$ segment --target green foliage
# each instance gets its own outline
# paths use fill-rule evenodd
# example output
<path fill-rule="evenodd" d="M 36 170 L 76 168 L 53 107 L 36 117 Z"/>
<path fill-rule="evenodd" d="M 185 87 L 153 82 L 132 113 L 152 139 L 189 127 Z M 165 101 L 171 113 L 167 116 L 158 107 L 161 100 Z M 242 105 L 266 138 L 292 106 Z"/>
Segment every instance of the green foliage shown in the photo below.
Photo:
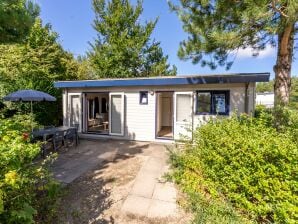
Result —
<path fill-rule="evenodd" d="M 185 146 L 185 150 L 172 155 L 172 162 L 175 169 L 173 176 L 176 181 L 189 196 L 193 210 L 196 214 L 196 221 L 205 218 L 205 222 L 212 223 L 231 223 L 225 218 L 231 214 L 236 217 L 242 216 L 259 223 L 297 223 L 298 219 L 297 208 L 297 188 L 298 184 L 297 171 L 298 141 L 297 143 L 298 119 L 297 112 L 289 111 L 284 112 L 283 116 L 291 115 L 289 119 L 280 119 L 285 122 L 283 129 L 279 131 L 272 126 L 273 116 L 270 112 L 261 111 L 256 119 L 245 116 L 237 117 L 221 120 L 213 120 L 196 130 L 194 134 L 194 141 Z M 197 208 L 205 204 L 214 206 L 219 209 L 213 215 L 207 212 L 197 212 Z M 228 203 L 234 207 L 231 211 L 228 205 L 225 210 L 219 208 Z M 223 218 L 213 219 L 218 216 Z"/>
<path fill-rule="evenodd" d="M 257 83 L 256 87 L 256 91 L 259 92 L 273 92 L 274 88 L 274 80 L 270 80 L 269 82 L 263 82 Z"/>
<path fill-rule="evenodd" d="M 77 78 L 78 64 L 70 53 L 64 51 L 61 46 L 57 41 L 58 35 L 52 31 L 50 25 L 42 26 L 41 20 L 37 19 L 34 24 L 28 37 L 25 44 L 11 45 L 0 45 L 0 78 L 4 81 L 0 83 L 0 96 L 3 96 L 11 92 L 21 89 L 33 89 L 46 92 L 54 96 L 58 99 L 57 102 L 42 102 L 34 104 L 34 111 L 37 121 L 42 124 L 56 124 L 60 121 L 57 120 L 62 117 L 61 104 L 61 91 L 53 87 L 53 82 L 57 80 L 72 80 Z M 29 103 L 15 103 L 10 106 L 22 111 L 29 111 Z"/>
<path fill-rule="evenodd" d="M 178 54 L 180 58 L 186 60 L 191 59 L 194 64 L 199 63 L 203 66 L 207 65 L 214 69 L 219 65 L 224 66 L 228 69 L 231 67 L 233 61 L 228 56 L 236 50 L 251 47 L 254 49 L 253 55 L 257 56 L 259 51 L 264 50 L 267 45 L 277 46 L 277 35 L 283 32 L 286 26 L 294 26 L 298 19 L 298 2 L 285 0 L 278 1 L 268 0 L 248 0 L 238 1 L 222 0 L 218 1 L 208 0 L 180 0 L 180 5 L 175 5 L 170 3 L 172 9 L 176 12 L 183 23 L 183 29 L 189 34 L 189 38 L 181 43 Z"/>
<path fill-rule="evenodd" d="M 230 69 L 239 49 L 253 48 L 252 56 L 258 56 L 259 52 L 263 50 L 267 47 L 277 47 L 276 63 L 273 67 L 275 74 L 275 83 L 274 87 L 275 97 L 275 105 L 286 106 L 289 104 L 289 99 L 291 72 L 291 68 L 294 58 L 298 20 L 298 1 L 286 0 L 243 0 L 239 1 L 223 0 L 180 0 L 180 5 L 175 5 L 170 3 L 171 8 L 176 12 L 183 23 L 184 30 L 189 33 L 189 37 L 180 44 L 178 55 L 183 60 L 191 60 L 195 64 L 200 63 L 202 67 L 208 65 L 211 69 L 215 69 L 219 65 Z"/>
<path fill-rule="evenodd" d="M 290 99 L 289 108 L 293 109 L 294 110 L 298 110 L 298 77 L 295 76 L 291 78 L 291 86 Z M 274 86 L 274 80 L 271 80 L 271 81 L 264 83 L 258 83 L 256 87 L 256 91 L 259 92 L 273 92 Z"/>
<path fill-rule="evenodd" d="M 93 67 L 96 73 L 96 78 L 116 78 L 139 77 L 149 76 L 172 75 L 176 75 L 176 69 L 174 66 L 171 70 L 167 62 L 168 56 L 164 56 L 159 42 L 151 41 L 150 37 L 155 27 L 157 20 L 147 22 L 145 25 L 139 24 L 139 18 L 143 10 L 141 1 L 138 1 L 135 7 L 130 4 L 128 0 L 113 0 L 109 1 L 101 0 L 93 0 L 93 6 L 96 17 L 94 21 L 94 28 L 98 33 L 98 37 L 93 45 L 91 44 L 92 50 L 88 53 Z"/>
<path fill-rule="evenodd" d="M 0 43 L 7 43 L 23 41 L 29 32 L 31 27 L 34 23 L 35 18 L 39 15 L 39 7 L 31 1 L 23 0 L 1 0 L 0 3 Z"/>
<path fill-rule="evenodd" d="M 292 138 L 292 141 L 297 143 L 298 145 L 298 114 L 297 107 L 294 111 L 293 109 L 277 107 L 273 109 L 268 109 L 261 105 L 260 105 L 256 107 L 255 115 L 259 122 L 269 127 L 273 127 L 277 129 L 280 133 L 284 133 L 289 137 L 287 138 Z"/>
<path fill-rule="evenodd" d="M 91 62 L 87 57 L 83 56 L 79 56 L 77 59 L 78 65 L 78 69 L 77 78 L 80 80 L 89 80 L 96 79 L 96 77 L 97 77 L 93 68 Z"/>
<path fill-rule="evenodd" d="M 31 128 L 32 119 L 28 116 L 21 115 L 17 115 L 12 118 L 6 119 L 0 117 L 0 223 L 34 223 L 34 218 L 48 213 L 47 207 L 52 204 L 54 199 L 57 194 L 52 194 L 50 190 L 49 190 L 53 184 L 48 172 L 45 168 L 44 163 L 37 163 L 33 161 L 40 154 L 40 145 L 37 143 L 31 144 L 29 132 Z M 43 211 L 39 205 L 44 203 L 48 203 L 43 205 Z"/>
<path fill-rule="evenodd" d="M 298 77 L 292 77 L 291 84 L 290 100 L 289 107 L 295 110 L 298 110 Z"/>

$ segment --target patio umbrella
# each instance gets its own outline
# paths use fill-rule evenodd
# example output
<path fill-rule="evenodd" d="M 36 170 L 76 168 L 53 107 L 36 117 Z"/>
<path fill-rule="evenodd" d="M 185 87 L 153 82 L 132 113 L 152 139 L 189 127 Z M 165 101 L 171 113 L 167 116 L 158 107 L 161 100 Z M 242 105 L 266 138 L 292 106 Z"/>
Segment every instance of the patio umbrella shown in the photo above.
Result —
<path fill-rule="evenodd" d="M 3 98 L 6 101 L 11 101 L 16 102 L 20 101 L 25 102 L 31 102 L 31 115 L 33 112 L 33 108 L 32 104 L 33 102 L 48 101 L 56 101 L 56 98 L 44 92 L 39 91 L 35 90 L 30 90 L 30 89 L 28 90 L 20 90 L 12 93 L 8 95 Z M 33 126 L 31 125 L 32 130 L 33 132 Z"/>
<path fill-rule="evenodd" d="M 31 102 L 31 113 L 33 112 L 32 103 L 32 102 L 49 101 L 56 101 L 56 98 L 44 92 L 39 91 L 35 90 L 30 90 L 20 90 L 12 93 L 8 95 L 3 98 L 6 101 L 11 101 L 15 102 L 20 101 L 27 102 Z"/>

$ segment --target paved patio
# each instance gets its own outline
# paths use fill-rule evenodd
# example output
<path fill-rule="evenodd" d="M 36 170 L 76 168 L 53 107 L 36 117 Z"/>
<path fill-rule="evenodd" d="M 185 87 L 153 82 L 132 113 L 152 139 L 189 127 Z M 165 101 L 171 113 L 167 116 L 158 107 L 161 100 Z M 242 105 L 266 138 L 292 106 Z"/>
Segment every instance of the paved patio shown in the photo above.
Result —
<path fill-rule="evenodd" d="M 164 145 L 155 143 L 128 141 L 104 140 L 94 140 L 92 141 L 82 140 L 79 146 L 70 149 L 66 152 L 60 153 L 52 168 L 55 178 L 61 182 L 67 184 L 71 183 L 75 180 L 94 168 L 99 164 L 117 160 L 117 157 L 126 156 L 142 156 L 143 161 L 137 174 L 129 190 L 127 195 L 123 195 L 123 200 L 121 208 L 119 212 L 150 218 L 162 218 L 175 216 L 177 212 L 176 199 L 176 191 L 175 186 L 171 183 L 165 182 L 162 177 L 168 169 L 167 161 L 168 157 L 167 151 Z"/>

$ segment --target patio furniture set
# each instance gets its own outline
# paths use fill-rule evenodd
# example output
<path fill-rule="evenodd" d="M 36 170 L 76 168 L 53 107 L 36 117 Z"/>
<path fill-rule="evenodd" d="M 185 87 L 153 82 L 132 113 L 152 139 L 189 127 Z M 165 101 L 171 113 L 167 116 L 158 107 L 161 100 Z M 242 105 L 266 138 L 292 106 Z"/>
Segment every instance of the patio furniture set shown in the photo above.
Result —
<path fill-rule="evenodd" d="M 43 129 L 34 129 L 31 134 L 33 141 L 41 140 L 42 142 L 41 149 L 41 153 L 44 158 L 47 153 L 47 151 L 52 150 L 56 152 L 61 148 L 64 147 L 74 146 L 73 145 L 77 146 L 79 142 L 78 129 L 78 125 L 75 125 L 75 127 L 62 126 L 58 127 L 51 126 L 42 128 Z"/>

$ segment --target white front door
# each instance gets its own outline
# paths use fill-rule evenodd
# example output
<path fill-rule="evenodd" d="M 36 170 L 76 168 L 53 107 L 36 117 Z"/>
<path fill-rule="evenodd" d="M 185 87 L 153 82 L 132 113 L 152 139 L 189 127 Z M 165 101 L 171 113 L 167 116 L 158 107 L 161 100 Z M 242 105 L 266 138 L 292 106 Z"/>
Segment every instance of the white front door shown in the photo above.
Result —
<path fill-rule="evenodd" d="M 175 92 L 175 98 L 174 103 L 175 101 L 174 109 L 175 107 L 174 114 L 174 138 L 177 139 L 181 139 L 185 138 L 183 136 L 190 138 L 192 137 L 193 107 L 193 93 L 191 92 Z"/>
<path fill-rule="evenodd" d="M 114 135 L 123 136 L 124 134 L 124 93 L 110 93 L 109 96 L 109 119 L 110 123 L 109 128 L 109 133 L 110 135 Z"/>
<path fill-rule="evenodd" d="M 69 125 L 73 127 L 77 125 L 79 125 L 79 132 L 81 129 L 81 95 L 69 95 L 70 101 L 70 118 Z"/>

